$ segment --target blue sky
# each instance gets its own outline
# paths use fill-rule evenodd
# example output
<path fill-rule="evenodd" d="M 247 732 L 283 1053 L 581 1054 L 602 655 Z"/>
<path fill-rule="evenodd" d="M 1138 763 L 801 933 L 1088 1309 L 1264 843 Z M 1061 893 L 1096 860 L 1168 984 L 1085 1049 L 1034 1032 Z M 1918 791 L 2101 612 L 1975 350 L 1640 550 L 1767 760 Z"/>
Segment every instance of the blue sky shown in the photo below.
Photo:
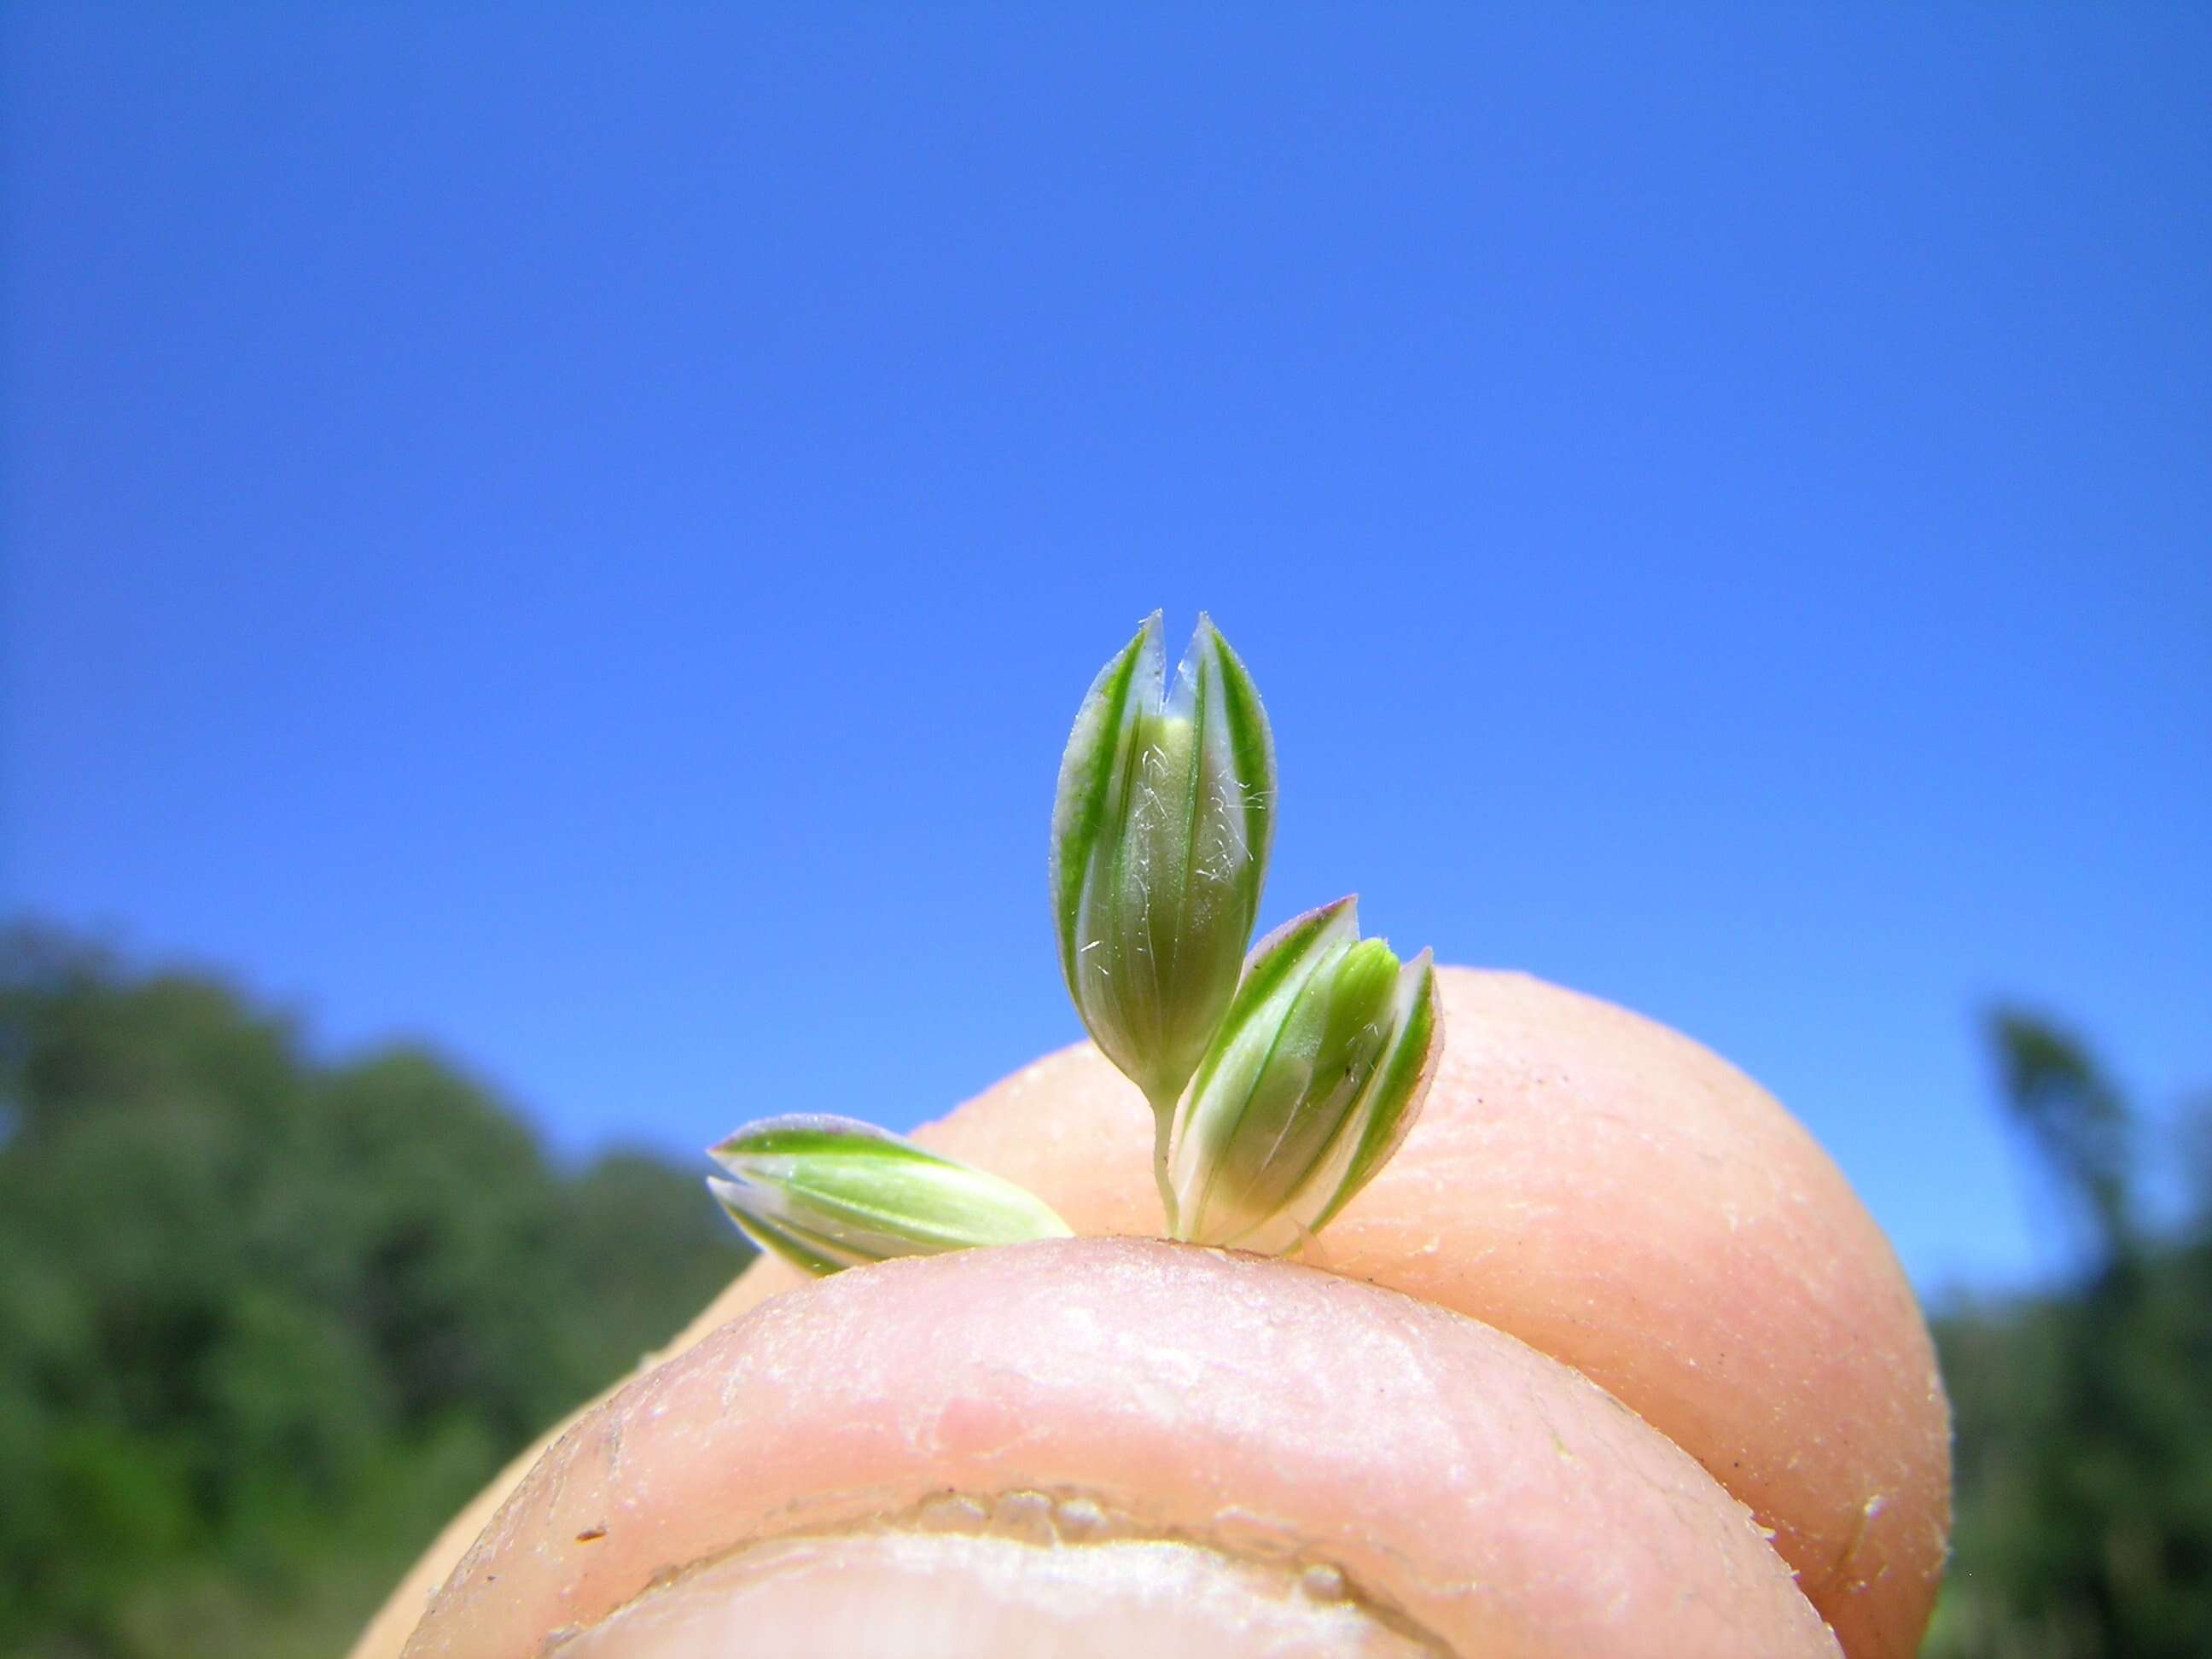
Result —
<path fill-rule="evenodd" d="M 460 1054 L 575 1151 L 627 1139 L 681 1152 L 768 1110 L 839 1109 L 910 1125 L 1074 1035 L 1044 917 L 1044 832 L 1060 744 L 1088 676 L 1155 605 L 1180 635 L 1207 606 L 1253 668 L 1275 720 L 1285 792 L 1265 922 L 1357 887 L 1368 927 L 1452 960 L 1519 966 L 1642 1009 L 1711 1043 L 1776 1089 L 1844 1165 L 1924 1287 L 2015 1282 L 2064 1261 L 2051 1211 L 1996 1127 L 1974 1011 L 2002 994 L 2062 1012 L 2154 1103 L 2212 1079 L 2212 18 L 2185 9 L 1354 10 L 937 8 L 11 8 L 0 98 L 0 524 L 5 547 L 5 906 L 215 965 L 299 1009 L 334 1050 L 414 1033 Z"/>

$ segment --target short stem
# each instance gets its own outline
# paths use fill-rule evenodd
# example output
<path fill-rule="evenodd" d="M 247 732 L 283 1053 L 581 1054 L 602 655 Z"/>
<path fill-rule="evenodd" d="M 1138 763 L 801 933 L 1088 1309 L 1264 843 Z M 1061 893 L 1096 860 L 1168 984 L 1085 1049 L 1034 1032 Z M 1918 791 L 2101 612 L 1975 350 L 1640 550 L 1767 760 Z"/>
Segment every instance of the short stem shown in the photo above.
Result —
<path fill-rule="evenodd" d="M 1170 1171 L 1170 1151 L 1176 1103 L 1172 1097 L 1164 1103 L 1156 1100 L 1152 1104 L 1155 1120 L 1155 1177 L 1163 1206 L 1168 1237 L 1180 1238 L 1178 1207 Z"/>

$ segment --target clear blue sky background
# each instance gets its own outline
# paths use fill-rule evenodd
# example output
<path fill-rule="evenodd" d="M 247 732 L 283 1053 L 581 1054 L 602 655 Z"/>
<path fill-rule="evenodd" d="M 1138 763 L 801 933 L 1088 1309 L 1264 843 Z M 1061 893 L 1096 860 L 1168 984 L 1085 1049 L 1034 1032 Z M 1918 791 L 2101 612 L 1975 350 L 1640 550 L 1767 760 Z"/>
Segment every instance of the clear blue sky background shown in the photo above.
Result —
<path fill-rule="evenodd" d="M 1179 635 L 1209 606 L 1256 673 L 1277 724 L 1285 795 L 1266 921 L 1356 886 L 1370 927 L 1454 960 L 1516 965 L 1645 1010 L 1716 1046 L 1773 1087 L 1832 1148 L 1926 1287 L 2014 1282 L 2064 1261 L 2033 1184 L 1997 1129 L 1974 1011 L 2015 994 L 2076 1021 L 2154 1102 L 2212 1080 L 2212 23 L 2203 9 L 1352 9 L 841 8 L 13 8 L 3 35 L 6 906 L 224 968 L 299 1008 L 332 1048 L 422 1033 L 468 1060 L 575 1151 L 626 1138 L 686 1152 L 750 1115 L 811 1107 L 914 1123 L 1078 1031 L 1051 958 L 1042 889 L 1045 824 L 1060 743 L 1088 676 L 1156 605 Z"/>

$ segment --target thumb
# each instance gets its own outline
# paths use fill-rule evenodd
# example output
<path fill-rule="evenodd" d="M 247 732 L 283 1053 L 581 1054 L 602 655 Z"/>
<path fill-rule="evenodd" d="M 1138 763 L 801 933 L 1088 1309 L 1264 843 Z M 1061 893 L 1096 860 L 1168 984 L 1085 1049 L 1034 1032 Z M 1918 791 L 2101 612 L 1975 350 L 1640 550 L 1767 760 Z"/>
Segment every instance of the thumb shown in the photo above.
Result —
<path fill-rule="evenodd" d="M 1583 1377 L 1483 1324 L 1399 1294 L 1290 1264 L 1149 1241 L 1090 1237 L 884 1263 L 772 1299 L 595 1409 L 539 1463 L 438 1595 L 407 1653 L 523 1659 L 555 1638 L 563 1659 L 677 1659 L 696 1654 L 964 1656 L 1531 1653 L 1832 1655 L 1833 1640 L 1745 1510 L 1687 1455 Z"/>

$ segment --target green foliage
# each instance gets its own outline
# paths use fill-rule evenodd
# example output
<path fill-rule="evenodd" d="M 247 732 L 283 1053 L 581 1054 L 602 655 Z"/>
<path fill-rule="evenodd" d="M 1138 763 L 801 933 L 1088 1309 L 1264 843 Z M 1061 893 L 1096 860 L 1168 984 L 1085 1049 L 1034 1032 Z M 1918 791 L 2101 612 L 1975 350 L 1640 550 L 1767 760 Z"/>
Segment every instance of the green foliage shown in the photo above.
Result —
<path fill-rule="evenodd" d="M 2008 1109 L 2076 1215 L 2087 1222 L 2091 1261 L 2080 1282 L 2062 1292 L 2003 1305 L 1962 1307 L 1936 1324 L 1957 1424 L 1958 1505 L 1954 1562 L 1927 1652 L 1950 1659 L 2094 1659 L 2100 1656 L 2199 1656 L 2212 1629 L 2212 1187 L 2179 1233 L 2159 1237 L 2142 1224 L 2134 1188 L 2138 1127 L 2123 1097 L 2080 1043 L 2039 1019 L 2005 1012 L 1990 1026 Z"/>
<path fill-rule="evenodd" d="M 399 1048 L 337 1066 L 308 1057 L 294 1028 L 204 975 L 135 975 L 79 941 L 22 931 L 0 938 L 0 1651 L 52 1659 L 285 1656 L 338 1652 L 434 1528 L 532 1435 L 664 1341 L 743 1264 L 743 1250 L 696 1178 L 644 1157 L 613 1155 L 575 1174 L 550 1166 L 528 1129 L 482 1087 L 430 1053 Z"/>

